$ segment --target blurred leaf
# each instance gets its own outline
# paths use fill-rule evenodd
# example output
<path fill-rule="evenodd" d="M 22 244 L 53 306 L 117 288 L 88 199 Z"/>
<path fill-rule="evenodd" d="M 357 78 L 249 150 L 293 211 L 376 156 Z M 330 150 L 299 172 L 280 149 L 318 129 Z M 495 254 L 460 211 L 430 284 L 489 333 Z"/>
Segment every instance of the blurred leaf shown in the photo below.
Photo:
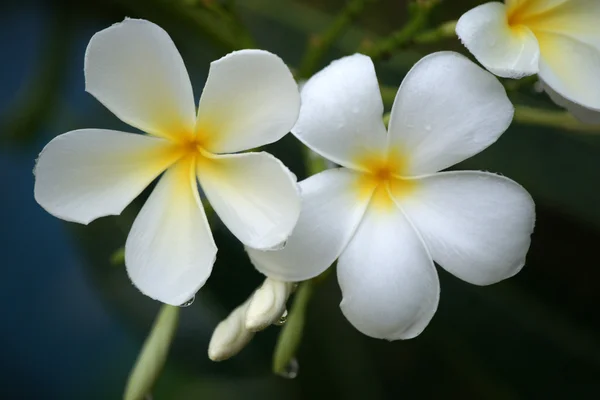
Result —
<path fill-rule="evenodd" d="M 110 258 L 110 262 L 111 264 L 116 266 L 121 265 L 124 263 L 125 257 L 125 247 L 123 246 L 114 251 Z"/>
<path fill-rule="evenodd" d="M 150 334 L 146 340 L 130 376 L 124 395 L 124 400 L 143 400 L 150 392 L 153 385 L 164 365 L 173 336 L 178 324 L 179 307 L 172 306 L 164 304 L 162 307 Z"/>

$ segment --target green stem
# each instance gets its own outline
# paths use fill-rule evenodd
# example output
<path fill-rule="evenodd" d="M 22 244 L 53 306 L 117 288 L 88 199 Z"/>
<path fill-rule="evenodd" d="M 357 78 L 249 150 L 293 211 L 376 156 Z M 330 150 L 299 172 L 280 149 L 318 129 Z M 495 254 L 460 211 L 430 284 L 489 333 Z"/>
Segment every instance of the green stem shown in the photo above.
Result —
<path fill-rule="evenodd" d="M 201 6 L 210 11 L 232 28 L 238 39 L 238 48 L 257 48 L 254 39 L 235 11 L 234 6 L 231 4 L 227 6 L 211 0 L 185 0 L 188 4 Z"/>
<path fill-rule="evenodd" d="M 600 125 L 590 125 L 583 123 L 576 119 L 573 115 L 566 111 L 559 111 L 540 109 L 528 106 L 515 106 L 514 121 L 521 124 L 543 126 L 572 131 L 591 133 L 600 133 Z"/>
<path fill-rule="evenodd" d="M 430 44 L 438 42 L 447 39 L 456 37 L 455 31 L 457 22 L 456 20 L 452 20 L 444 23 L 433 29 L 424 31 L 421 33 L 414 36 L 412 42 L 416 44 Z"/>
<path fill-rule="evenodd" d="M 294 297 L 294 302 L 288 314 L 287 321 L 283 326 L 277 341 L 273 358 L 273 372 L 279 375 L 283 374 L 288 366 L 294 358 L 302 339 L 306 315 L 306 310 L 313 291 L 314 281 L 310 280 L 300 284 Z"/>
<path fill-rule="evenodd" d="M 431 10 L 438 4 L 439 0 L 421 0 L 409 4 L 409 19 L 402 29 L 399 30 L 379 42 L 373 44 L 362 52 L 370 57 L 374 60 L 378 60 L 390 57 L 393 51 L 402 47 L 412 42 L 422 30 L 428 20 Z"/>
<path fill-rule="evenodd" d="M 178 324 L 179 314 L 180 308 L 164 304 L 161 308 L 150 333 L 145 342 L 134 367 L 130 375 L 124 395 L 124 400 L 142 400 L 148 395 L 166 360 L 170 345 Z"/>
<path fill-rule="evenodd" d="M 368 0 L 350 0 L 345 7 L 322 35 L 310 37 L 308 48 L 304 56 L 298 72 L 298 78 L 309 78 L 316 70 L 320 61 L 333 44 L 353 22 L 362 11 Z"/>

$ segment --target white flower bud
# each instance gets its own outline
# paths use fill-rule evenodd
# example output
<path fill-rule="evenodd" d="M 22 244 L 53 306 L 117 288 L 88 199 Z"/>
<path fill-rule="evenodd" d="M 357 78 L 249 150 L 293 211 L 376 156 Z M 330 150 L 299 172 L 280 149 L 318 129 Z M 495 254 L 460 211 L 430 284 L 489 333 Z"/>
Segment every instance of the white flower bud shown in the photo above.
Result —
<path fill-rule="evenodd" d="M 229 314 L 229 316 L 218 324 L 214 331 L 209 344 L 208 353 L 209 358 L 213 361 L 223 361 L 235 355 L 243 349 L 250 341 L 255 333 L 246 329 L 245 324 L 246 313 L 249 303 L 249 299 Z"/>
<path fill-rule="evenodd" d="M 283 282 L 266 278 L 262 285 L 257 289 L 249 299 L 249 304 L 245 318 L 245 325 L 246 329 L 255 332 L 265 329 L 270 325 L 278 321 L 286 311 L 286 303 L 289 296 L 293 290 L 295 284 L 288 282 Z"/>

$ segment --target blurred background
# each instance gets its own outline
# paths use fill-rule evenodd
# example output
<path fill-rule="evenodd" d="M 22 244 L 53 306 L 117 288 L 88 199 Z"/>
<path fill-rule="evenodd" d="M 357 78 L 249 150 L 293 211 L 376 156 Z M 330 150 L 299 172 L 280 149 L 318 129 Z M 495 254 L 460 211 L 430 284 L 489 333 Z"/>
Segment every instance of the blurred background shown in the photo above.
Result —
<path fill-rule="evenodd" d="M 442 293 L 438 312 L 425 332 L 416 339 L 390 343 L 362 336 L 343 317 L 338 306 L 341 298 L 334 273 L 316 290 L 309 305 L 304 338 L 297 354 L 299 370 L 295 380 L 272 375 L 271 358 L 279 327 L 261 332 L 239 356 L 217 364 L 207 358 L 208 342 L 214 326 L 249 295 L 262 280 L 246 259 L 242 247 L 216 219 L 211 222 L 220 254 L 211 277 L 192 305 L 182 310 L 181 319 L 165 369 L 153 389 L 153 399 L 366 399 L 476 398 L 491 399 L 548 398 L 595 398 L 600 392 L 600 272 L 597 256 L 600 231 L 600 128 L 578 131 L 514 123 L 495 145 L 456 168 L 489 170 L 503 174 L 526 186 L 536 201 L 538 218 L 526 267 L 514 278 L 490 287 L 475 287 L 440 270 Z M 305 49 L 327 30 L 348 2 L 341 0 L 238 0 L 113 0 L 65 1 L 3 0 L 0 4 L 0 172 L 2 186 L 0 200 L 1 253 L 0 310 L 3 320 L 0 332 L 0 397 L 10 399 L 120 399 L 129 373 L 160 305 L 133 288 L 122 264 L 110 258 L 123 245 L 130 226 L 149 189 L 118 217 L 101 218 L 86 227 L 64 222 L 46 213 L 34 202 L 32 169 L 38 153 L 54 136 L 78 128 L 105 128 L 132 131 L 84 91 L 83 58 L 88 39 L 96 32 L 129 16 L 149 19 L 167 29 L 181 52 L 198 99 L 211 61 L 238 47 L 259 47 L 279 54 L 292 68 L 300 67 Z M 406 1 L 369 1 L 316 64 L 318 70 L 335 58 L 366 48 L 401 28 L 407 21 Z M 381 84 L 396 89 L 410 66 L 424 54 L 443 49 L 465 52 L 455 37 L 435 43 L 405 46 L 375 60 Z M 301 178 L 307 176 L 300 144 L 290 135 L 267 149 L 281 159 Z M 457 18 L 479 1 L 445 0 L 430 15 L 430 27 Z M 509 93 L 515 103 L 557 109 L 530 85 L 522 85 Z"/>

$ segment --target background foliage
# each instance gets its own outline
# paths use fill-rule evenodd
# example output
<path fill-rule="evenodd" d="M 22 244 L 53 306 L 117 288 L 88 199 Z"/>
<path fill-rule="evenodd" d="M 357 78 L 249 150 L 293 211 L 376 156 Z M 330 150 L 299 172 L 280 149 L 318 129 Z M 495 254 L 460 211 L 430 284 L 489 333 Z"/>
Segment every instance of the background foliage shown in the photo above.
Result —
<path fill-rule="evenodd" d="M 43 211 L 34 201 L 32 168 L 38 152 L 52 137 L 73 129 L 89 127 L 129 130 L 89 95 L 83 89 L 83 53 L 92 34 L 128 16 L 149 19 L 168 30 L 182 54 L 198 97 L 210 62 L 235 48 L 258 47 L 278 53 L 299 75 L 319 69 L 333 59 L 359 50 L 370 54 L 409 21 L 406 1 L 371 0 L 355 11 L 343 7 L 357 1 L 277 0 L 143 0 L 31 1 L 0 2 L 0 174 L 2 189 L 0 204 L 2 271 L 0 282 L 1 316 L 0 392 L 3 398 L 42 399 L 109 399 L 121 397 L 128 375 L 160 305 L 139 293 L 129 282 L 122 264 L 111 262 L 111 255 L 123 244 L 130 225 L 149 191 L 144 192 L 120 217 L 103 218 L 86 227 L 61 222 Z M 309 304 L 304 337 L 297 355 L 300 367 L 297 379 L 287 380 L 271 374 L 271 357 L 279 328 L 273 327 L 255 337 L 249 347 L 232 360 L 213 364 L 205 354 L 213 327 L 256 288 L 262 277 L 251 268 L 241 246 L 215 218 L 211 221 L 220 253 L 213 274 L 191 307 L 183 309 L 165 370 L 152 391 L 155 399 L 339 398 L 364 399 L 460 397 L 494 399 L 539 398 L 593 398 L 600 392 L 599 281 L 597 244 L 600 240 L 600 139 L 595 128 L 588 131 L 515 123 L 494 146 L 458 167 L 499 172 L 523 184 L 536 199 L 538 220 L 526 268 L 516 277 L 491 287 L 473 287 L 440 270 L 442 292 L 440 307 L 430 326 L 415 340 L 390 343 L 364 337 L 345 320 L 339 310 L 340 293 L 333 275 L 315 289 Z M 439 50 L 464 51 L 457 38 L 433 42 L 409 42 L 377 55 L 376 65 L 387 102 L 412 64 L 425 54 Z M 307 176 L 300 144 L 290 135 L 268 148 L 301 178 Z M 479 1 L 446 0 L 434 8 L 426 24 L 430 28 L 457 18 Z M 510 92 L 514 102 L 554 110 L 553 106 L 528 83 Z M 321 47 L 312 62 L 303 56 L 309 46 Z M 322 33 L 341 23 L 330 39 Z"/>

